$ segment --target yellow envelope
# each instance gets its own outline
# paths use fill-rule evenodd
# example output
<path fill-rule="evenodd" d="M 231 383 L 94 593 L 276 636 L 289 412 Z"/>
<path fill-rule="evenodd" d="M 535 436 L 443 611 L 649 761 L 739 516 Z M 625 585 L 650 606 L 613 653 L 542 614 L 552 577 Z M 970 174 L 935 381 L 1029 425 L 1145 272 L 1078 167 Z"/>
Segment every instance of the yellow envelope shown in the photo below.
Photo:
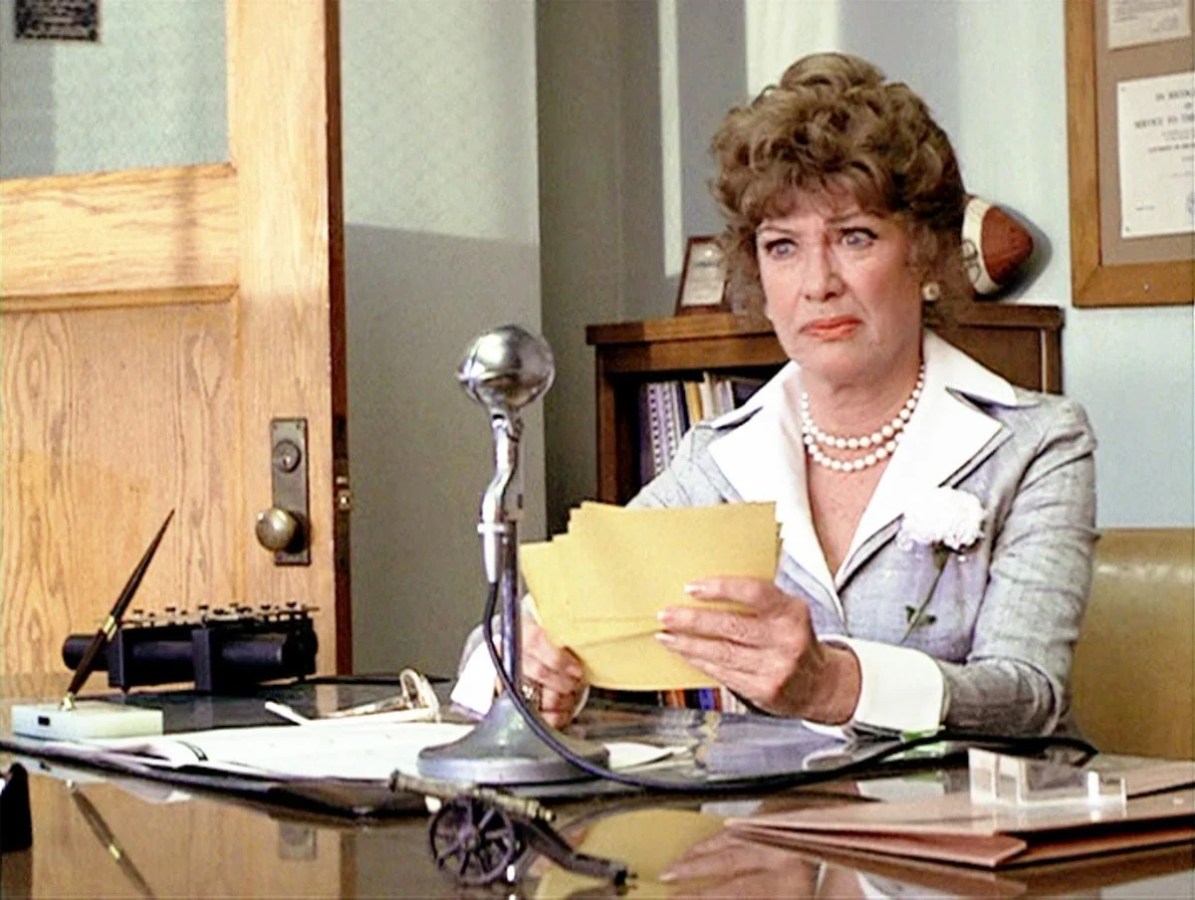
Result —
<path fill-rule="evenodd" d="M 679 690 L 719 686 L 718 682 L 707 674 L 692 666 L 677 654 L 668 650 L 657 641 L 653 633 L 618 638 L 573 648 L 584 665 L 586 680 L 596 687 L 612 690 L 648 691 L 653 690 Z"/>
<path fill-rule="evenodd" d="M 569 531 L 548 541 L 520 546 L 520 563 L 525 583 L 536 601 L 540 624 L 556 645 L 573 649 L 585 664 L 591 684 L 607 688 L 637 690 L 674 689 L 713 686 L 712 680 L 657 643 L 651 635 L 659 630 L 657 613 L 668 605 L 712 605 L 689 597 L 683 590 L 685 583 L 705 577 L 735 576 L 773 579 L 780 549 L 773 504 L 749 503 L 690 508 L 633 509 L 588 502 L 570 512 Z M 734 610 L 736 604 L 712 604 Z"/>
<path fill-rule="evenodd" d="M 724 824 L 720 818 L 692 810 L 657 808 L 618 813 L 598 820 L 587 829 L 576 848 L 580 852 L 625 861 L 637 875 L 630 896 L 653 897 L 670 897 L 685 892 L 688 887 L 659 881 L 659 877 L 696 845 L 721 832 Z M 540 878 L 535 894 L 536 900 L 555 900 L 591 891 L 598 896 L 610 886 L 602 879 L 571 873 L 553 864 Z"/>
<path fill-rule="evenodd" d="M 574 512 L 569 525 L 569 538 L 573 543 L 571 564 L 577 579 L 569 595 L 573 614 L 580 618 L 649 618 L 668 605 L 706 605 L 685 595 L 684 584 L 697 579 L 716 576 L 740 576 L 773 579 L 780 546 L 773 504 L 748 503 L 686 508 L 632 509 L 589 503 Z"/>

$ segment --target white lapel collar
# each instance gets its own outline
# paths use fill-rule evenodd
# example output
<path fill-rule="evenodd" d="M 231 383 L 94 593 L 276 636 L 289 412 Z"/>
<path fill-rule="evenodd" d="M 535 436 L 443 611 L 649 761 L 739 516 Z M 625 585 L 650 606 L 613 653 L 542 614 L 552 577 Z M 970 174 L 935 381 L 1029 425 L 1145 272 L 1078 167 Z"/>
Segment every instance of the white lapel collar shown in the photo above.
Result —
<path fill-rule="evenodd" d="M 804 454 L 798 409 L 800 389 L 799 368 L 791 362 L 753 397 L 747 408 L 759 410 L 745 422 L 710 444 L 710 453 L 720 470 L 746 502 L 774 502 L 784 549 L 807 572 L 824 585 L 831 596 L 835 596 L 834 582 L 815 532 L 809 508 Z M 741 414 L 714 421 L 713 425 L 732 424 Z"/>
<path fill-rule="evenodd" d="M 922 343 L 926 372 L 922 396 L 860 522 L 839 574 L 840 581 L 846 577 L 859 550 L 876 534 L 899 518 L 918 494 L 943 485 L 986 448 L 995 448 L 993 442 L 1003 431 L 1003 425 L 973 404 L 971 400 L 1006 406 L 1022 405 L 1014 389 L 1005 379 L 987 369 L 932 332 L 927 332 Z"/>
<path fill-rule="evenodd" d="M 837 576 L 831 575 L 811 520 L 806 483 L 806 468 L 799 413 L 800 374 L 795 362 L 784 367 L 744 408 L 711 423 L 716 427 L 733 424 L 749 416 L 743 423 L 709 445 L 715 463 L 745 501 L 774 502 L 785 550 L 805 571 L 821 582 L 837 603 L 837 590 L 858 563 L 859 552 L 874 536 L 897 520 L 918 493 L 944 484 L 998 438 L 1002 425 L 969 401 L 1016 407 L 1024 403 L 1009 383 L 930 331 L 923 341 L 926 378 L 922 396 L 862 518 Z"/>

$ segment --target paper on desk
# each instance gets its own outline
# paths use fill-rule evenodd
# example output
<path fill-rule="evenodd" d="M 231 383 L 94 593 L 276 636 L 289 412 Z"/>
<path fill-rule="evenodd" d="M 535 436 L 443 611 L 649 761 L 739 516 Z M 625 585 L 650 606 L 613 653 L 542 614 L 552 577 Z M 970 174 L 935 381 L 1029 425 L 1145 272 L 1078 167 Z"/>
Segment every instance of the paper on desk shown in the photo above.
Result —
<path fill-rule="evenodd" d="M 396 769 L 408 775 L 418 775 L 417 756 L 423 748 L 451 742 L 462 737 L 474 727 L 469 724 L 387 721 L 389 713 L 358 719 L 315 720 L 305 725 L 232 728 L 170 734 L 161 736 L 71 743 L 73 749 L 93 748 L 97 760 L 133 762 L 165 768 L 201 768 L 225 774 L 266 776 L 283 780 L 327 778 L 385 781 Z M 655 762 L 675 754 L 678 749 L 631 742 L 608 742 L 611 768 L 626 769 Z"/>
<path fill-rule="evenodd" d="M 585 665 L 588 682 L 601 688 L 639 690 L 681 689 L 716 686 L 716 682 L 658 644 L 652 636 L 659 628 L 657 615 L 665 606 L 717 606 L 690 598 L 683 590 L 685 583 L 706 577 L 733 576 L 773 579 L 779 552 L 779 537 L 773 503 L 747 503 L 688 508 L 634 509 L 588 502 L 571 512 L 568 532 L 549 541 L 520 546 L 521 568 L 541 625 L 556 645 L 572 649 Z"/>

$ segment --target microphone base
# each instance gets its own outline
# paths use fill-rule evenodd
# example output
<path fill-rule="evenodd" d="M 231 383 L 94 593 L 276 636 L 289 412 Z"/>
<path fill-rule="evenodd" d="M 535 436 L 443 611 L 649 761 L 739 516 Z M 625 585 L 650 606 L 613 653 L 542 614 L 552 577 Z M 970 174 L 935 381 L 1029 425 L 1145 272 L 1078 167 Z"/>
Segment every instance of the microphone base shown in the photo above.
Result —
<path fill-rule="evenodd" d="M 548 783 L 589 779 L 591 775 L 567 761 L 535 734 L 509 696 L 504 693 L 495 699 L 488 713 L 468 735 L 452 743 L 426 748 L 420 751 L 417 762 L 419 774 L 430 779 L 487 785 Z M 584 760 L 603 766 L 608 765 L 609 753 L 602 744 L 558 733 L 559 741 Z"/>

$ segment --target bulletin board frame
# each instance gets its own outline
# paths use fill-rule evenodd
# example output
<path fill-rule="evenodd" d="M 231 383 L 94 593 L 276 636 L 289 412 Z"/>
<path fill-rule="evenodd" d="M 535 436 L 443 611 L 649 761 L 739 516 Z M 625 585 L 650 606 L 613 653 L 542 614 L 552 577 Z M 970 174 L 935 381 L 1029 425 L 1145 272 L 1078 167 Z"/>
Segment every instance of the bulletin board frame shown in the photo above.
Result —
<path fill-rule="evenodd" d="M 1107 0 L 1065 0 L 1065 24 L 1072 288 L 1072 304 L 1079 307 L 1144 306 L 1195 303 L 1195 237 L 1188 234 L 1123 240 L 1119 233 L 1120 190 L 1118 176 L 1115 79 L 1142 78 L 1184 70 L 1183 64 L 1174 65 L 1168 60 L 1195 58 L 1195 41 L 1188 39 L 1108 51 L 1106 34 Z"/>

